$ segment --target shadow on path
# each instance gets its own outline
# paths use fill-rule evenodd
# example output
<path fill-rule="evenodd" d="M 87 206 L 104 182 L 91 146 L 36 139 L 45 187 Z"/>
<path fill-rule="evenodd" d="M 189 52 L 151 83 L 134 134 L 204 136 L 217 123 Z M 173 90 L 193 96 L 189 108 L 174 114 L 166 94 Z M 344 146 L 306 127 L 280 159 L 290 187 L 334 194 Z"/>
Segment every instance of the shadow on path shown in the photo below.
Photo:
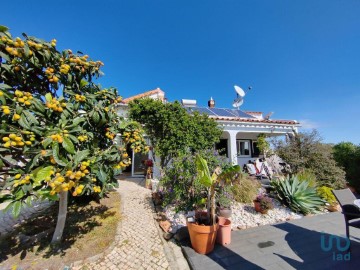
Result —
<path fill-rule="evenodd" d="M 280 223 L 272 226 L 287 232 L 285 239 L 289 248 L 294 253 L 302 260 L 300 261 L 292 258 L 289 252 L 282 253 L 278 252 L 274 252 L 273 254 L 278 256 L 295 269 L 358 269 L 360 264 L 360 243 L 352 240 L 351 243 L 351 252 L 349 253 L 346 248 L 348 242 L 345 236 L 336 235 L 309 229 L 290 223 Z"/>

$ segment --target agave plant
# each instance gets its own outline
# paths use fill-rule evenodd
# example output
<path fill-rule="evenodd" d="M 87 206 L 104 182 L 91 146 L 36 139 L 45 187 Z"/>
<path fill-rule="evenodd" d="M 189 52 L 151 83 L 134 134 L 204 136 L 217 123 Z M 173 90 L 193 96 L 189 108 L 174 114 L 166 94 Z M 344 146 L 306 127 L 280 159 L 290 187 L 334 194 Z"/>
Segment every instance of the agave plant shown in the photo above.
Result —
<path fill-rule="evenodd" d="M 317 193 L 315 188 L 309 186 L 309 181 L 300 181 L 295 177 L 291 178 L 288 178 L 284 180 L 276 180 L 272 181 L 272 186 L 275 190 L 279 199 L 282 203 L 286 205 L 292 210 L 296 212 L 300 212 L 304 214 L 313 213 L 317 212 L 325 205 L 326 201 L 319 197 Z"/>

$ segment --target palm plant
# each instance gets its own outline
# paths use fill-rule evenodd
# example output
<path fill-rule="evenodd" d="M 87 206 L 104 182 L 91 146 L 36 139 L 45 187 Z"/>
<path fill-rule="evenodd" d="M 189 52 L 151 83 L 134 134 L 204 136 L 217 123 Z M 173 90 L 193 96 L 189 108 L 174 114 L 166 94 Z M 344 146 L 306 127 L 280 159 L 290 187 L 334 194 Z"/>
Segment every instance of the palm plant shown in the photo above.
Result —
<path fill-rule="evenodd" d="M 210 225 L 216 225 L 215 210 L 216 206 L 215 199 L 216 185 L 223 185 L 231 183 L 236 177 L 240 172 L 241 169 L 239 165 L 235 165 L 223 170 L 218 166 L 211 175 L 206 161 L 200 155 L 196 155 L 196 164 L 198 176 L 199 183 L 203 185 L 204 187 L 208 188 L 208 192 L 207 217 Z"/>
<path fill-rule="evenodd" d="M 318 195 L 315 188 L 309 186 L 309 181 L 303 181 L 301 182 L 295 177 L 291 178 L 288 178 L 284 180 L 276 180 L 272 181 L 272 186 L 275 190 L 280 201 L 287 206 L 292 210 L 296 212 L 300 212 L 304 214 L 313 213 L 317 212 L 324 206 L 326 202 L 321 198 Z"/>

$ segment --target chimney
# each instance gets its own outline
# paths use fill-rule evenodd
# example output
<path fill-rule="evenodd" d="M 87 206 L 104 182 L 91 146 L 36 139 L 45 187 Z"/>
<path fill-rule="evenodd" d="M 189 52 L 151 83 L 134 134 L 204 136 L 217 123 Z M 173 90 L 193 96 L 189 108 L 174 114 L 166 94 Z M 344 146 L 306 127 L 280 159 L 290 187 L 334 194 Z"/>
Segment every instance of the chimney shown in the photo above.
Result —
<path fill-rule="evenodd" d="M 210 108 L 214 108 L 215 106 L 215 102 L 212 97 L 211 97 L 209 101 L 208 102 L 208 107 Z"/>

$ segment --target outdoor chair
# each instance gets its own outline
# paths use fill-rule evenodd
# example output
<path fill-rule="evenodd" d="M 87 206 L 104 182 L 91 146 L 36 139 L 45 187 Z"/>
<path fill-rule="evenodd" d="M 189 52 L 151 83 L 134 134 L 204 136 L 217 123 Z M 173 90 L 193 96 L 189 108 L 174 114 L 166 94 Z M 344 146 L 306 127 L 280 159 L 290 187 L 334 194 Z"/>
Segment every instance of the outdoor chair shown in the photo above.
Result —
<path fill-rule="evenodd" d="M 267 189 L 271 187 L 269 176 L 268 178 L 265 173 L 261 173 L 257 172 L 255 165 L 251 163 L 247 163 L 249 164 L 245 164 L 244 169 L 245 167 L 245 171 L 251 176 L 254 176 L 260 182 L 263 188 Z"/>
<path fill-rule="evenodd" d="M 346 228 L 346 235 L 349 240 L 349 226 L 353 227 L 358 228 L 360 229 L 360 211 L 359 207 L 354 204 L 354 200 L 358 199 L 354 196 L 354 194 L 349 190 L 351 189 L 344 189 L 340 190 L 332 190 L 333 193 L 340 205 L 342 209 L 342 214 L 344 215 Z"/>

